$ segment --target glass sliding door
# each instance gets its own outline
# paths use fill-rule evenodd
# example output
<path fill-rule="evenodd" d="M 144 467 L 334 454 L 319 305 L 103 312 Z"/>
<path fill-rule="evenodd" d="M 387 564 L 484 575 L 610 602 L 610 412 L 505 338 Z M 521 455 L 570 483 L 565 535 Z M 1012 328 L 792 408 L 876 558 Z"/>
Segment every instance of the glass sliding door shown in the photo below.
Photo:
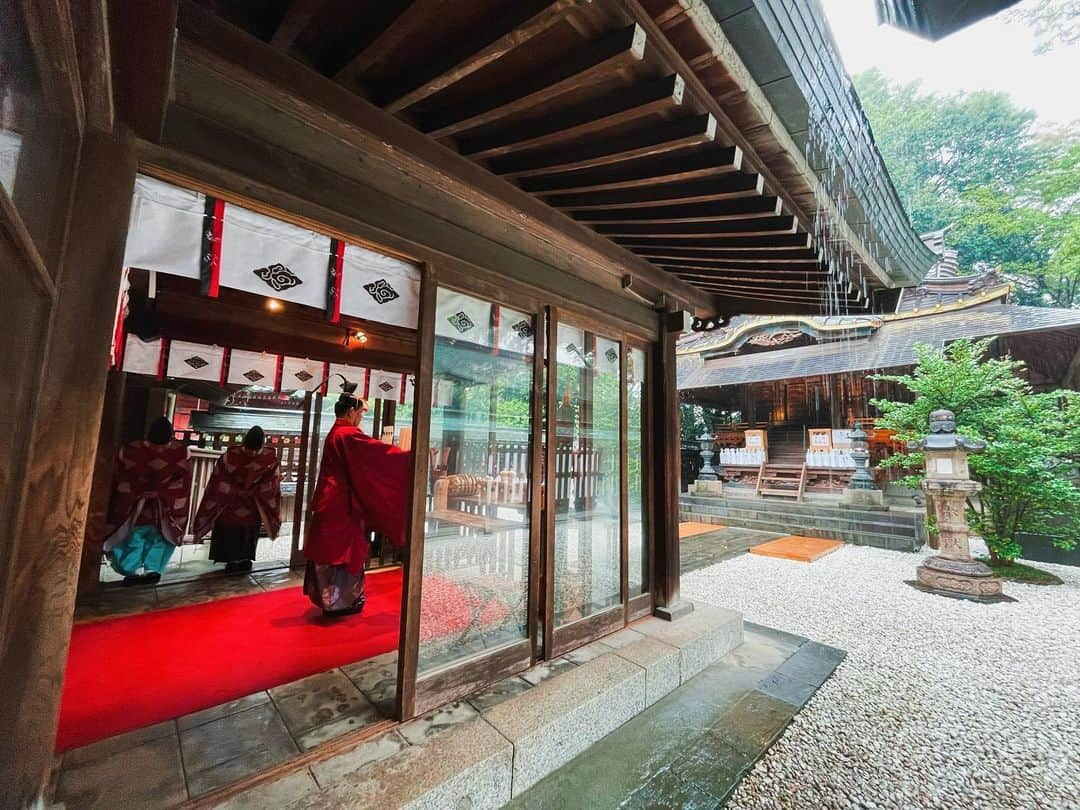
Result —
<path fill-rule="evenodd" d="M 621 569 L 621 462 L 622 442 L 620 411 L 622 376 L 622 351 L 619 343 L 572 324 L 559 322 L 557 328 L 554 376 L 554 469 L 548 473 L 548 485 L 554 487 L 554 498 L 548 502 L 553 529 L 554 573 L 552 587 L 554 629 L 596 616 L 622 604 Z"/>
<path fill-rule="evenodd" d="M 626 419 L 627 469 L 628 593 L 626 598 L 631 599 L 648 591 L 648 517 L 645 501 L 646 472 L 645 402 L 646 354 L 641 348 L 631 347 L 628 351 L 625 377 L 627 414 Z"/>
<path fill-rule="evenodd" d="M 532 315 L 448 289 L 439 289 L 436 304 L 427 494 L 419 625 L 418 672 L 420 676 L 528 640 L 528 606 L 533 398 L 536 317 Z"/>

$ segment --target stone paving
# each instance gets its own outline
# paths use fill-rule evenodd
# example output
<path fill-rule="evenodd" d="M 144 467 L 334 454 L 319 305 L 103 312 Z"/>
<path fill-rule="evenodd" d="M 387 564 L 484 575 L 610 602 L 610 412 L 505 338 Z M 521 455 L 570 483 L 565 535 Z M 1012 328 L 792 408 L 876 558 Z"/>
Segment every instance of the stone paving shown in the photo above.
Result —
<path fill-rule="evenodd" d="M 715 531 L 699 534 L 681 540 L 681 570 L 684 574 L 742 554 L 752 546 L 771 541 L 783 535 L 779 534 L 734 527 L 719 527 Z"/>

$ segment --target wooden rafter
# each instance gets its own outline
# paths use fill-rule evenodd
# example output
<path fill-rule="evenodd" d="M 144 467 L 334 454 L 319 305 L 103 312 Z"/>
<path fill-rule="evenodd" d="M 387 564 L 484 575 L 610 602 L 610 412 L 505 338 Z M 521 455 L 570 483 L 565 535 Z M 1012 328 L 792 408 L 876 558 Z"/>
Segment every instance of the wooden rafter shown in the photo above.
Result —
<path fill-rule="evenodd" d="M 585 43 L 550 67 L 524 82 L 513 82 L 474 101 L 454 105 L 450 109 L 424 116 L 419 127 L 431 137 L 442 138 L 494 123 L 507 117 L 523 112 L 605 76 L 620 68 L 643 60 L 646 40 L 643 29 L 635 24 L 605 35 L 599 39 Z"/>
<path fill-rule="evenodd" d="M 782 265 L 807 263 L 816 261 L 819 257 L 812 251 L 790 251 L 780 250 L 772 252 L 748 252 L 742 248 L 730 252 L 722 250 L 702 253 L 691 248 L 642 248 L 636 250 L 639 256 L 652 260 L 664 260 L 691 261 L 708 265 L 725 263 L 731 261 L 753 265 Z"/>
<path fill-rule="evenodd" d="M 560 22 L 569 10 L 589 4 L 591 0 L 545 0 L 541 2 L 526 2 L 520 1 L 513 3 L 509 12 L 458 45 L 449 53 L 425 65 L 420 71 L 400 80 L 382 94 L 386 100 L 385 107 L 390 112 L 399 112 L 462 80 Z"/>
<path fill-rule="evenodd" d="M 286 51 L 292 47 L 296 40 L 310 24 L 313 18 L 322 8 L 327 0 L 292 0 L 281 20 L 278 24 L 271 39 L 271 46 Z"/>
<path fill-rule="evenodd" d="M 578 211 L 654 207 L 662 205 L 678 205 L 699 202 L 708 202 L 757 196 L 764 190 L 760 176 L 738 172 L 733 172 L 704 180 L 669 184 L 648 189 L 647 195 L 635 189 L 594 192 L 569 193 L 548 196 L 547 202 L 554 207 L 567 211 Z"/>
<path fill-rule="evenodd" d="M 728 251 L 734 248 L 746 246 L 750 250 L 768 249 L 761 246 L 770 244 L 785 249 L 796 247 L 809 247 L 810 240 L 809 235 L 800 232 L 792 234 L 785 233 L 748 236 L 744 235 L 733 235 L 709 238 L 702 237 L 693 242 L 669 242 L 664 235 L 657 235 L 655 239 L 648 236 L 616 237 L 612 240 L 629 250 L 669 248 L 690 249 L 705 253 L 716 251 Z"/>
<path fill-rule="evenodd" d="M 653 115 L 664 114 L 681 105 L 684 97 L 684 83 L 680 76 L 672 75 L 620 89 L 596 99 L 570 106 L 541 119 L 510 125 L 482 135 L 465 136 L 458 139 L 458 151 L 474 159 L 488 158 L 523 150 L 564 143 Z"/>
<path fill-rule="evenodd" d="M 646 187 L 732 173 L 738 170 L 742 154 L 734 147 L 705 149 L 690 155 L 669 155 L 654 159 L 641 159 L 607 167 L 561 173 L 542 177 L 524 178 L 519 182 L 526 191 L 542 196 L 569 192 L 602 191 Z"/>
<path fill-rule="evenodd" d="M 747 265 L 743 263 L 733 262 L 722 264 L 709 264 L 702 260 L 680 260 L 663 259 L 654 261 L 655 264 L 671 271 L 684 270 L 690 270 L 704 272 L 726 272 L 763 273 L 793 275 L 824 275 L 827 271 L 820 263 L 808 262 L 797 266 Z"/>
<path fill-rule="evenodd" d="M 715 120 L 708 114 L 668 122 L 645 130 L 581 145 L 528 153 L 523 155 L 491 160 L 489 166 L 495 173 L 510 177 L 526 177 L 562 171 L 600 166 L 638 158 L 651 157 L 712 142 L 716 136 Z"/>
<path fill-rule="evenodd" d="M 682 206 L 653 207 L 632 209 L 616 209 L 609 211 L 587 211 L 574 213 L 574 219 L 591 224 L 669 223 L 712 222 L 753 218 L 768 214 L 781 215 L 783 205 L 777 197 L 753 197 L 711 203 Z"/>
<path fill-rule="evenodd" d="M 684 239 L 699 239 L 703 237 L 728 236 L 766 236 L 778 233 L 792 233 L 797 226 L 792 216 L 767 216 L 728 222 L 703 222 L 663 224 L 596 225 L 593 229 L 606 236 L 643 238 Z"/>
<path fill-rule="evenodd" d="M 411 0 L 398 16 L 377 36 L 350 59 L 334 76 L 335 80 L 343 84 L 349 84 L 374 65 L 389 56 L 397 47 L 401 45 L 418 26 L 428 24 L 438 19 L 440 7 L 450 4 L 450 0 Z"/>

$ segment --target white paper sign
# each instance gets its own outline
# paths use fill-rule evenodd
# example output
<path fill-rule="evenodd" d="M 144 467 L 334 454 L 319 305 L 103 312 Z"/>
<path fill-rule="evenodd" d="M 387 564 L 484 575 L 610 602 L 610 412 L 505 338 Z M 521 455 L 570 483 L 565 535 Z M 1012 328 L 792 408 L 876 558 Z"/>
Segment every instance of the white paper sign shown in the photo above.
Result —
<path fill-rule="evenodd" d="M 281 385 L 280 390 L 286 392 L 302 390 L 311 391 L 322 385 L 326 365 L 321 361 L 303 358 L 285 357 L 282 366 Z"/>
<path fill-rule="evenodd" d="M 275 384 L 279 355 L 242 350 L 231 350 L 229 358 L 229 364 L 227 380 L 230 384 L 247 386 L 254 385 L 262 387 L 273 388 Z"/>
<path fill-rule="evenodd" d="M 369 320 L 415 329 L 418 321 L 420 272 L 413 264 L 357 246 L 346 245 L 344 251 L 341 297 L 341 313 Z"/>
<path fill-rule="evenodd" d="M 179 187 L 140 174 L 136 178 L 124 259 L 124 267 L 135 267 L 166 274 L 198 279 L 200 274 L 200 263 L 206 206 L 206 195 Z"/>
<path fill-rule="evenodd" d="M 181 341 L 170 341 L 168 355 L 167 376 L 181 379 L 198 380 L 221 383 L 224 359 L 224 347 Z"/>
<path fill-rule="evenodd" d="M 128 373 L 157 376 L 159 372 L 164 341 L 161 337 L 147 342 L 132 334 L 128 334 L 125 341 L 122 370 Z"/>

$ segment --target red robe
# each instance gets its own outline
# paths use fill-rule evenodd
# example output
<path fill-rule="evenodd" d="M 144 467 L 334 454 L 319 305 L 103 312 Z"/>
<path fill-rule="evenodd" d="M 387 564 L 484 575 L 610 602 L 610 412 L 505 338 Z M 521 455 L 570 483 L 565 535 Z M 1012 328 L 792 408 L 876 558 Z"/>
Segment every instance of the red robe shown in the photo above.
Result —
<path fill-rule="evenodd" d="M 171 442 L 166 445 L 156 445 L 141 439 L 123 446 L 118 457 L 114 492 L 110 506 L 110 523 L 117 528 L 105 544 L 106 551 L 126 539 L 137 525 L 150 525 L 156 527 L 167 541 L 177 546 L 183 539 L 188 522 L 192 481 L 192 467 L 187 446 L 178 442 Z"/>
<path fill-rule="evenodd" d="M 356 576 L 362 571 L 368 554 L 367 531 L 374 530 L 385 536 L 396 547 L 405 543 L 412 454 L 368 436 L 344 420 L 338 418 L 327 435 L 317 482 L 312 499 L 304 550 L 307 559 L 318 564 L 345 566 L 351 575 Z"/>
<path fill-rule="evenodd" d="M 230 526 L 251 526 L 263 523 L 270 538 L 276 538 L 281 526 L 281 494 L 279 460 L 273 449 L 266 447 L 259 451 L 252 451 L 242 446 L 231 447 L 218 459 L 206 488 L 196 516 L 193 534 L 198 541 L 211 532 L 215 523 Z"/>

